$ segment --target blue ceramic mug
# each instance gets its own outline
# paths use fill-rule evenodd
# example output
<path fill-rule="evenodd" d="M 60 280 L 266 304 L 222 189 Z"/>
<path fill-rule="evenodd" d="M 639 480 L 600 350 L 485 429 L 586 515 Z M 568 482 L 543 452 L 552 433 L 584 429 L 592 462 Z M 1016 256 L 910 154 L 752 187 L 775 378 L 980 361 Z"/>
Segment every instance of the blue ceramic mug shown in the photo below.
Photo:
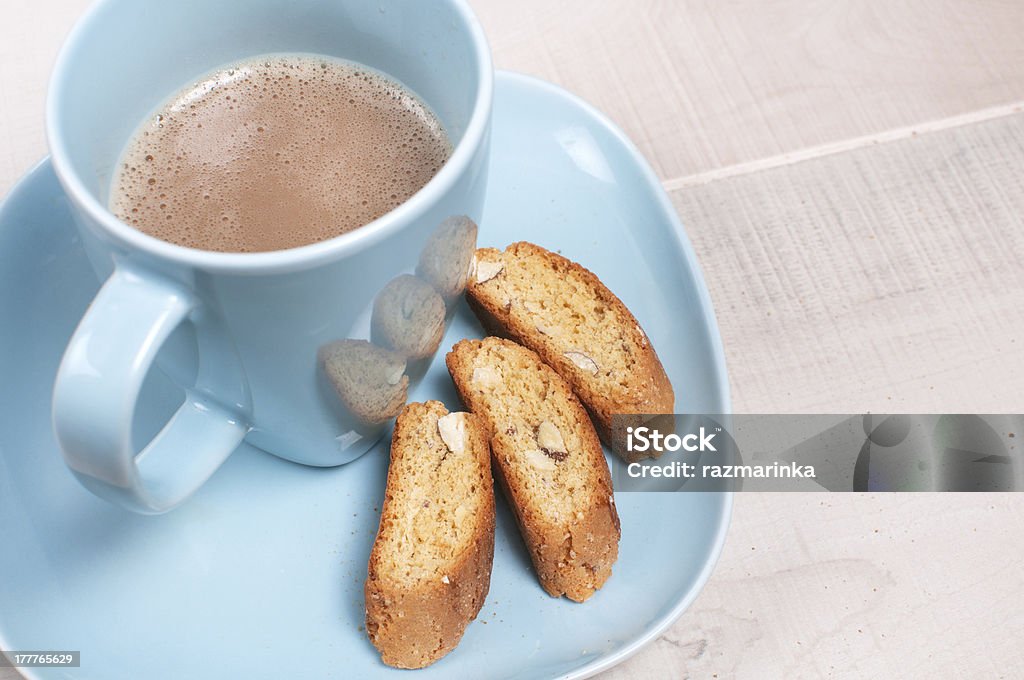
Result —
<path fill-rule="evenodd" d="M 53 399 L 53 423 L 68 466 L 91 492 L 138 512 L 159 513 L 176 506 L 200 486 L 243 440 L 272 454 L 308 465 L 333 466 L 353 460 L 375 444 L 436 349 L 460 285 L 464 286 L 485 191 L 493 78 L 489 53 L 481 27 L 462 0 L 178 0 L 174 2 L 100 0 L 76 26 L 59 56 L 48 95 L 47 130 L 53 165 L 73 207 L 83 246 L 104 284 L 71 339 L 58 372 Z M 327 241 L 286 250 L 258 253 L 218 253 L 181 247 L 144 234 L 116 218 L 107 208 L 112 172 L 133 132 L 167 97 L 224 64 L 269 53 L 311 53 L 343 58 L 376 68 L 411 88 L 438 114 L 454 146 L 450 159 L 426 186 L 399 207 L 367 225 Z M 153 371 L 160 371 L 181 387 L 182 403 L 149 443 L 135 443 L 131 425 L 142 387 Z M 417 332 L 426 339 L 410 350 L 407 338 Z M 394 321 L 410 324 L 395 341 Z"/>

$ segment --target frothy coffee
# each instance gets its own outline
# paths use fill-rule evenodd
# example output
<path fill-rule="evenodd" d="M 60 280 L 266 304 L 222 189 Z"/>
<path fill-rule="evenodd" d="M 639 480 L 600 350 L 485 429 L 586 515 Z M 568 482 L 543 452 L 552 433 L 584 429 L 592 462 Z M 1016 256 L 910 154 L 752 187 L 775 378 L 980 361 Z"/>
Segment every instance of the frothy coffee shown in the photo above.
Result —
<path fill-rule="evenodd" d="M 278 55 L 239 62 L 214 73 L 172 97 L 131 139 L 112 185 L 110 208 L 118 217 L 142 231 L 166 241 L 203 250 L 242 252 L 280 250 L 325 240 L 363 226 L 406 201 L 438 172 L 451 154 L 451 145 L 439 119 L 420 98 L 392 79 L 355 63 L 306 55 Z"/>

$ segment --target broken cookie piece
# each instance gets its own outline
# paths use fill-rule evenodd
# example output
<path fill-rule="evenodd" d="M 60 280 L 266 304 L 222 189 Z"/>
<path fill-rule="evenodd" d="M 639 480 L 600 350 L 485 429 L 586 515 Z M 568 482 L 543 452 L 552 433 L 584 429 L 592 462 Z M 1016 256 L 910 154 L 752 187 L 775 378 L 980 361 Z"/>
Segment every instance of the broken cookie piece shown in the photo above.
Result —
<path fill-rule="evenodd" d="M 432 286 L 440 294 L 447 304 L 453 303 L 463 292 L 467 282 L 474 252 L 476 247 L 477 225 L 466 215 L 450 217 L 442 222 L 430 237 L 420 256 L 416 272 L 417 276 Z"/>
<path fill-rule="evenodd" d="M 397 415 L 407 400 L 408 378 L 405 374 L 406 362 L 403 356 L 392 351 L 378 347 L 365 340 L 346 339 L 332 342 L 320 348 L 318 355 L 320 363 L 344 406 L 361 423 L 367 425 L 381 425 Z"/>
<path fill-rule="evenodd" d="M 432 355 L 437 349 L 444 333 L 446 308 L 441 296 L 427 283 L 412 275 L 403 274 L 390 281 L 380 292 L 374 301 L 371 324 L 371 334 L 375 343 L 393 350 L 411 360 L 421 359 Z"/>

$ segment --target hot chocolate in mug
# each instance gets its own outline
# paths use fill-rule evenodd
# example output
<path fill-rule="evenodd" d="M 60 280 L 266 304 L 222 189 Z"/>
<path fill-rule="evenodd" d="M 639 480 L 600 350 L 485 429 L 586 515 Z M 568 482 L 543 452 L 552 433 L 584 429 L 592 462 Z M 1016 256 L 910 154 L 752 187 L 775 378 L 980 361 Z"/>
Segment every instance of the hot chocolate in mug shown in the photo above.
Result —
<path fill-rule="evenodd" d="M 76 26 L 58 58 L 47 102 L 47 132 L 54 168 L 69 199 L 84 248 L 103 285 L 69 342 L 57 376 L 53 400 L 53 423 L 67 465 L 91 492 L 139 513 L 159 513 L 171 509 L 200 487 L 243 440 L 276 456 L 308 465 L 333 466 L 351 461 L 374 446 L 431 359 L 468 275 L 486 185 L 493 72 L 483 29 L 462 0 L 332 0 L 185 0 L 173 3 L 100 0 Z M 261 55 L 292 53 L 338 58 L 368 66 L 403 84 L 426 103 L 444 126 L 453 148 L 450 157 L 432 179 L 402 204 L 364 226 L 331 239 L 284 250 L 252 253 L 216 252 L 187 248 L 148 235 L 117 218 L 107 207 L 120 156 L 140 124 L 171 95 L 222 66 Z M 153 370 L 180 386 L 181 404 L 148 443 L 134 441 L 133 422 L 143 385 Z"/>

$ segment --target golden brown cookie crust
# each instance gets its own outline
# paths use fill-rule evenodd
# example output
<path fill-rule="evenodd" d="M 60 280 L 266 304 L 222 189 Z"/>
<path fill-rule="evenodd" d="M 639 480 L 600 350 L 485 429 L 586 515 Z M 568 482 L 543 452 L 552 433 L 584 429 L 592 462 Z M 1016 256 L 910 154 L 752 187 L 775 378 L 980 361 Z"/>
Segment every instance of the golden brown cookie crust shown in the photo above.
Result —
<path fill-rule="evenodd" d="M 510 502 L 543 589 L 554 597 L 563 595 L 582 603 L 606 582 L 617 558 L 620 530 L 608 466 L 592 423 L 567 383 L 533 352 L 513 342 L 491 336 L 483 340 L 462 340 L 447 355 L 447 364 L 460 397 L 469 409 L 484 418 L 490 428 L 495 477 Z M 544 433 L 545 427 L 558 434 Z"/>
<path fill-rule="evenodd" d="M 590 412 L 602 440 L 630 463 L 634 458 L 623 449 L 624 437 L 613 434 L 612 414 L 673 414 L 676 395 L 652 344 L 632 313 L 592 272 L 562 256 L 525 241 L 510 245 L 504 252 L 491 248 L 478 248 L 466 292 L 468 303 L 489 333 L 512 339 L 531 349 L 566 380 Z M 618 425 L 630 422 L 626 417 Z"/>
<path fill-rule="evenodd" d="M 486 426 L 472 414 L 458 414 L 465 419 L 465 455 L 456 456 L 436 434 L 438 420 L 449 414 L 440 402 L 410 403 L 397 418 L 392 444 L 390 465 L 378 534 L 370 555 L 365 592 L 367 634 L 387 665 L 405 669 L 423 668 L 454 650 L 469 623 L 476 617 L 488 593 L 493 558 L 495 521 L 493 488 Z M 441 513 L 440 504 L 449 501 L 435 528 L 431 516 L 417 525 L 418 517 L 409 515 L 412 510 Z M 461 533 L 454 538 L 439 535 L 457 513 Z M 433 491 L 421 488 L 432 469 L 438 476 Z M 411 557 L 409 541 L 420 541 Z M 451 502 L 464 503 L 453 509 Z M 424 540 L 429 547 L 420 550 Z M 414 467 L 416 476 L 408 474 Z"/>

